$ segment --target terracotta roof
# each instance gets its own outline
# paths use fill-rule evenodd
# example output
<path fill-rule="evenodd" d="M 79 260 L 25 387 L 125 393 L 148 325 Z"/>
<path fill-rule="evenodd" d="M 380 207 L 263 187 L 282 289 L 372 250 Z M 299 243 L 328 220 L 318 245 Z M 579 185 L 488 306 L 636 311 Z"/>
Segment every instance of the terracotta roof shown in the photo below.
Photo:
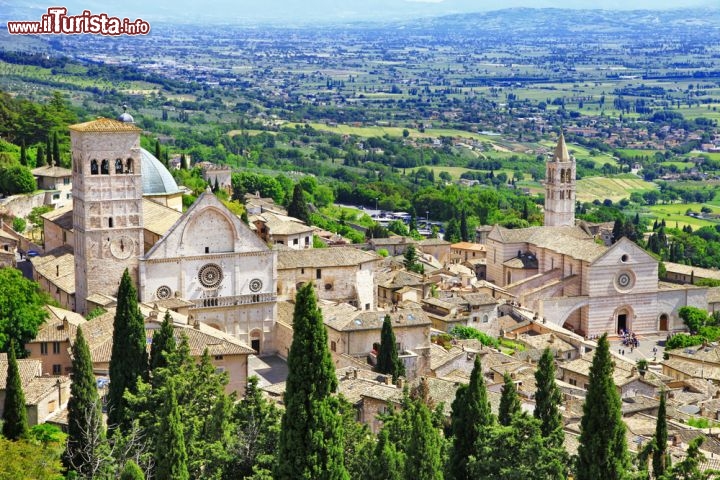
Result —
<path fill-rule="evenodd" d="M 271 235 L 287 235 L 307 233 L 314 231 L 314 227 L 306 225 L 300 220 L 296 218 L 266 211 L 261 214 L 250 216 L 249 221 L 254 224 L 257 221 L 265 224 Z"/>
<path fill-rule="evenodd" d="M 57 398 L 58 381 L 60 381 L 61 389 L 64 387 L 66 388 L 70 382 L 70 378 L 66 376 L 37 376 L 30 381 L 28 385 L 23 386 L 23 392 L 25 396 L 26 405 L 37 405 L 41 400 L 49 395 L 53 395 Z"/>
<path fill-rule="evenodd" d="M 367 252 L 351 247 L 330 247 L 330 248 L 295 250 L 278 250 L 278 270 L 298 268 L 319 268 L 342 267 L 359 266 L 365 263 L 381 261 L 381 257 L 372 252 Z"/>
<path fill-rule="evenodd" d="M 593 261 L 607 251 L 607 247 L 597 244 L 594 239 L 579 227 L 561 226 L 546 227 L 538 226 L 519 229 L 508 229 L 495 225 L 488 238 L 505 243 L 527 243 L 575 258 L 579 260 Z"/>
<path fill-rule="evenodd" d="M 42 372 L 42 361 L 34 359 L 18 359 L 17 363 L 23 389 L 35 378 L 41 376 Z M 4 391 L 6 387 L 8 364 L 7 356 L 0 357 L 0 390 Z"/>
<path fill-rule="evenodd" d="M 452 245 L 447 241 L 443 239 L 437 238 L 428 238 L 426 239 L 421 240 L 417 243 L 421 246 L 419 247 L 428 246 L 441 246 Z"/>
<path fill-rule="evenodd" d="M 477 243 L 469 242 L 459 242 L 451 245 L 451 249 L 456 249 L 476 251 L 485 251 L 486 249 L 485 245 Z"/>
<path fill-rule="evenodd" d="M 73 342 L 77 333 L 77 327 L 83 325 L 86 321 L 83 316 L 74 312 L 53 306 L 48 305 L 44 308 L 50 313 L 48 319 L 41 325 L 35 338 L 29 343 L 63 341 Z"/>
<path fill-rule="evenodd" d="M 57 225 L 63 229 L 68 231 L 72 230 L 73 226 L 73 210 L 72 206 L 66 206 L 61 208 L 53 210 L 41 215 L 42 218 L 47 220 Z"/>
<path fill-rule="evenodd" d="M 144 198 L 142 203 L 143 221 L 143 228 L 158 235 L 164 235 L 175 223 L 182 215 L 182 212 L 173 209 Z"/>
<path fill-rule="evenodd" d="M 398 236 L 394 236 L 396 235 L 385 238 L 375 238 L 371 239 L 368 243 L 375 246 L 396 245 L 416 245 L 419 243 L 411 237 Z"/>
<path fill-rule="evenodd" d="M 325 325 L 335 330 L 340 331 L 381 330 L 386 315 L 390 315 L 392 322 L 394 328 L 425 326 L 433 324 L 426 313 L 421 308 L 409 309 L 399 309 L 396 311 L 368 311 L 358 310 L 348 304 L 332 305 L 323 305 L 321 302 L 320 307 L 322 312 Z"/>
<path fill-rule="evenodd" d="M 691 276 L 692 275 L 696 278 L 704 278 L 720 280 L 720 270 L 702 268 L 693 266 L 669 262 L 664 262 L 667 272 L 669 272 Z"/>
<path fill-rule="evenodd" d="M 74 257 L 70 248 L 65 246 L 54 249 L 42 256 L 31 258 L 31 262 L 35 271 L 54 285 L 69 294 L 75 294 L 75 272 Z"/>
<path fill-rule="evenodd" d="M 568 151 L 565 141 L 563 132 L 561 132 L 557 143 L 554 152 L 554 156 L 553 161 L 558 162 L 567 162 L 573 160 Z"/>
<path fill-rule="evenodd" d="M 378 285 L 389 289 L 398 289 L 407 286 L 421 286 L 426 283 L 422 275 L 402 270 L 393 270 L 393 271 L 377 273 L 376 277 Z"/>
<path fill-rule="evenodd" d="M 133 124 L 101 117 L 98 119 L 82 123 L 69 126 L 69 130 L 80 132 L 102 132 L 106 133 L 125 132 L 141 132 L 142 130 Z"/>
<path fill-rule="evenodd" d="M 57 166 L 46 166 L 48 165 L 36 168 L 31 171 L 34 176 L 51 177 L 53 178 L 72 177 L 72 170 Z"/>

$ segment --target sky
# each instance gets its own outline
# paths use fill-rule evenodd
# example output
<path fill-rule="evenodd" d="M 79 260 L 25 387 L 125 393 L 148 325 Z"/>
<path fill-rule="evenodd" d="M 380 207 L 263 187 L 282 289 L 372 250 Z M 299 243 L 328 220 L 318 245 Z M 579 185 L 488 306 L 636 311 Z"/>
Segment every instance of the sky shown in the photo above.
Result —
<path fill-rule="evenodd" d="M 68 8 L 68 14 L 80 14 L 85 8 L 92 12 L 133 19 L 140 18 L 147 21 L 218 22 L 272 22 L 295 23 L 410 19 L 422 17 L 503 9 L 516 7 L 626 10 L 639 9 L 666 9 L 696 7 L 718 7 L 717 0 L 497 0 L 266 0 L 92 0 L 67 0 L 60 2 L 49 0 L 45 3 L 41 0 L 0 0 L 0 10 L 5 7 L 30 8 L 39 12 L 59 4 Z"/>

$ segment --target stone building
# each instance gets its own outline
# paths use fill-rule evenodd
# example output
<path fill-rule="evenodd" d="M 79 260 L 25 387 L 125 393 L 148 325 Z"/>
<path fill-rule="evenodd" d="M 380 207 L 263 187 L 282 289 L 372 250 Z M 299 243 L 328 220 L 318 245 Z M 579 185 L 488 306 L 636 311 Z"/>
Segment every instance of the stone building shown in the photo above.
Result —
<path fill-rule="evenodd" d="M 576 168 L 575 159 L 569 155 L 565 142 L 563 133 L 561 133 L 552 159 L 546 163 L 544 226 L 575 226 L 576 175 Z"/>
<path fill-rule="evenodd" d="M 47 205 L 52 205 L 58 208 L 72 204 L 72 171 L 68 169 L 57 166 L 48 166 L 47 165 L 33 169 L 32 173 L 36 180 L 38 189 L 46 191 L 44 202 Z"/>

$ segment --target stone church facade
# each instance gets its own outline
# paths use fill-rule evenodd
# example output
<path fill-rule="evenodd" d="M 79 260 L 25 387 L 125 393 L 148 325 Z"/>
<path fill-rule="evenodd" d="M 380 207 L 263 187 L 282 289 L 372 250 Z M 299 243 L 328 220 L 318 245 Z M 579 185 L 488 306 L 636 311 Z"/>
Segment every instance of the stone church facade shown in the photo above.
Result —
<path fill-rule="evenodd" d="M 679 308 L 687 305 L 707 309 L 707 289 L 666 283 L 658 281 L 658 261 L 630 240 L 622 238 L 609 247 L 597 243 L 588 230 L 574 224 L 575 182 L 574 162 L 567 152 L 564 140 L 561 135 L 554 155 L 547 165 L 545 226 L 511 230 L 495 225 L 487 236 L 487 279 L 513 293 L 521 304 L 537 312 L 544 320 L 568 327 L 584 335 L 615 334 L 621 330 L 641 333 L 680 330 L 685 327 L 678 315 Z"/>

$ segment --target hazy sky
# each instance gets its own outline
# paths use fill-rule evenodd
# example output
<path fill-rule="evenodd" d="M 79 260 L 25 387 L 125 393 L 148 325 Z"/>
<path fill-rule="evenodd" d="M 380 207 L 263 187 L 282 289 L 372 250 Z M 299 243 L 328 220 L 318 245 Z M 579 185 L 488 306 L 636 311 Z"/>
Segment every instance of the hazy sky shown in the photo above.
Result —
<path fill-rule="evenodd" d="M 246 21 L 250 22 L 267 21 L 295 22 L 357 20 L 407 19 L 415 17 L 493 10 L 516 7 L 542 8 L 546 7 L 606 9 L 665 9 L 706 6 L 718 8 L 717 0 L 500 0 L 496 1 L 486 0 L 234 0 L 122 0 L 67 0 L 63 2 L 46 1 L 0 0 L 0 4 L 45 9 L 56 4 L 66 6 L 71 14 L 80 14 L 84 8 L 96 13 L 104 12 L 113 16 L 123 16 L 151 21 L 170 20 L 224 22 Z"/>

